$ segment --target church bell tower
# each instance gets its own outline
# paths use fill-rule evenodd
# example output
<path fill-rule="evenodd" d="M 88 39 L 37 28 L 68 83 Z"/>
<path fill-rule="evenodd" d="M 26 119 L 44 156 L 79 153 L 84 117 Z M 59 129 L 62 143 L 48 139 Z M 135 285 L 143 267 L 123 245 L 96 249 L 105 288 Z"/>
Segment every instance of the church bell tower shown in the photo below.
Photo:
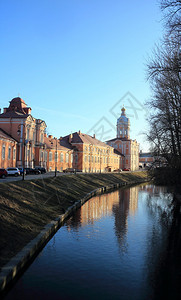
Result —
<path fill-rule="evenodd" d="M 130 122 L 129 118 L 127 118 L 125 113 L 125 109 L 124 107 L 120 110 L 122 111 L 121 115 L 117 120 L 117 138 L 124 138 L 129 139 L 130 137 L 129 130 L 130 132 Z"/>

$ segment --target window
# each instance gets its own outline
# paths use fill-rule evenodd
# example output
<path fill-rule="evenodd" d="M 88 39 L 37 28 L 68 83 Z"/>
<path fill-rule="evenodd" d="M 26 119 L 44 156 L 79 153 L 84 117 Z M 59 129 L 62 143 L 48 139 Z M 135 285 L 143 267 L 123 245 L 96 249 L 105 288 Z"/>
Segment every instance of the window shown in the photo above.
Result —
<path fill-rule="evenodd" d="M 69 156 L 67 152 L 66 154 L 66 162 L 67 164 L 69 160 Z"/>
<path fill-rule="evenodd" d="M 8 151 L 8 160 L 12 159 L 11 158 L 11 146 L 9 146 Z"/>
<path fill-rule="evenodd" d="M 3 145 L 2 148 L 2 159 L 5 159 L 5 145 Z"/>
<path fill-rule="evenodd" d="M 28 127 L 27 130 L 27 140 L 29 140 L 30 129 Z"/>
<path fill-rule="evenodd" d="M 85 156 L 84 159 L 85 163 L 87 160 L 87 156 Z"/>
<path fill-rule="evenodd" d="M 78 154 L 76 154 L 75 157 L 75 161 L 77 164 L 78 160 Z"/>
<path fill-rule="evenodd" d="M 63 153 L 61 153 L 60 158 L 60 162 L 63 162 Z"/>
<path fill-rule="evenodd" d="M 45 161 L 47 161 L 47 152 L 45 152 Z"/>
<path fill-rule="evenodd" d="M 49 161 L 52 161 L 52 152 L 49 152 Z"/>
<path fill-rule="evenodd" d="M 41 133 L 41 143 L 43 143 L 43 133 Z"/>
<path fill-rule="evenodd" d="M 85 151 L 87 151 L 87 146 L 85 146 Z"/>
<path fill-rule="evenodd" d="M 95 157 L 95 164 L 96 162 L 96 155 Z"/>
<path fill-rule="evenodd" d="M 13 160 L 17 159 L 16 158 L 16 149 L 14 147 L 13 152 Z"/>
<path fill-rule="evenodd" d="M 33 140 L 35 143 L 35 139 L 36 135 L 35 136 L 36 132 L 34 130 L 33 132 Z"/>
<path fill-rule="evenodd" d="M 71 155 L 71 163 L 73 163 L 73 152 Z"/>

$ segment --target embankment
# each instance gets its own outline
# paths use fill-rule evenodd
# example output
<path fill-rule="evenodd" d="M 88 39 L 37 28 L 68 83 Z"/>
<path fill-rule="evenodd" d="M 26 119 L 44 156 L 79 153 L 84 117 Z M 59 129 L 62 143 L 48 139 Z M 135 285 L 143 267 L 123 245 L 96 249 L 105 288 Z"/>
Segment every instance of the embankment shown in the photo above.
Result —
<path fill-rule="evenodd" d="M 98 188 L 124 183 L 130 184 L 143 182 L 148 180 L 146 172 L 128 172 L 130 173 L 111 174 L 113 173 L 101 174 L 76 174 L 43 179 L 43 178 L 27 181 L 19 181 L 0 184 L 0 228 L 1 232 L 0 239 L 0 248 L 1 253 L 0 258 L 0 268 L 8 262 L 13 257 L 28 243 L 37 236 L 44 227 L 53 220 L 66 212 L 68 208 L 94 190 Z"/>

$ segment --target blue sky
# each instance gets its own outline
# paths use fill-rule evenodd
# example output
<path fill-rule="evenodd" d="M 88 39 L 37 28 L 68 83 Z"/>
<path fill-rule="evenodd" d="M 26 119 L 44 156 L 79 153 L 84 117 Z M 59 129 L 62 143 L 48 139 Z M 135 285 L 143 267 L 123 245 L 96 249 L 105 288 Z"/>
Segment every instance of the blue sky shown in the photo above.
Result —
<path fill-rule="evenodd" d="M 148 56 L 152 54 L 152 49 L 162 36 L 162 17 L 157 0 L 132 0 L 128 1 L 120 0 L 30 0 L 0 0 L 0 87 L 1 91 L 0 100 L 0 108 L 7 107 L 11 99 L 19 95 L 32 109 L 32 116 L 46 121 L 48 133 L 58 137 L 80 130 L 85 133 L 96 133 L 99 139 L 115 138 L 116 119 L 123 104 L 130 119 L 131 125 L 131 138 L 139 140 L 141 149 L 147 150 L 148 146 L 145 142 L 145 138 L 140 133 L 146 129 L 145 117 L 147 113 L 144 106 L 145 101 L 149 99 L 151 93 L 146 77 L 145 67 Z"/>

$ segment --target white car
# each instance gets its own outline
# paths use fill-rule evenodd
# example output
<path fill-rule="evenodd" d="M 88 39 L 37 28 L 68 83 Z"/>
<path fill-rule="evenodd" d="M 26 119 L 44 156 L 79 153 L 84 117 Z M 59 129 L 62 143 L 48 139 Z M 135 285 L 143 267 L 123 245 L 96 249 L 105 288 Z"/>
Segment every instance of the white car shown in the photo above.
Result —
<path fill-rule="evenodd" d="M 19 176 L 20 174 L 20 170 L 19 169 L 15 167 L 13 168 L 14 167 L 10 167 L 6 169 L 9 177 L 9 175 L 11 175 L 15 176 Z"/>

